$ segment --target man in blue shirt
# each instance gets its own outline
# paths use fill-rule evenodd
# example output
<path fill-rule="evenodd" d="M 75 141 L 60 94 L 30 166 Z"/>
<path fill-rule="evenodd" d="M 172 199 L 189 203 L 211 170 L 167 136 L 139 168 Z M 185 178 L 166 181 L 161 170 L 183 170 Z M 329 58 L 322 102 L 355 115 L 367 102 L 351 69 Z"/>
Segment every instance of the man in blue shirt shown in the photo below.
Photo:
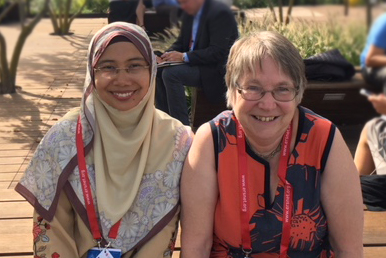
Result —
<path fill-rule="evenodd" d="M 182 24 L 179 36 L 172 46 L 157 60 L 158 62 L 173 61 L 177 61 L 184 62 L 184 64 L 162 68 L 159 69 L 157 78 L 156 101 L 157 108 L 162 110 L 179 120 L 186 125 L 189 125 L 189 118 L 184 86 L 198 87 L 202 89 L 207 99 L 213 103 L 223 101 L 225 104 L 225 94 L 226 88 L 224 79 L 225 73 L 225 66 L 230 48 L 238 36 L 237 22 L 229 6 L 216 0 L 178 0 L 180 7 L 184 12 L 182 18 Z"/>
<path fill-rule="evenodd" d="M 361 55 L 361 59 L 362 73 L 366 82 L 370 85 L 372 91 L 376 93 L 382 92 L 386 93 L 386 14 L 383 14 L 375 21 L 371 28 L 370 32 L 368 36 L 366 45 Z"/>

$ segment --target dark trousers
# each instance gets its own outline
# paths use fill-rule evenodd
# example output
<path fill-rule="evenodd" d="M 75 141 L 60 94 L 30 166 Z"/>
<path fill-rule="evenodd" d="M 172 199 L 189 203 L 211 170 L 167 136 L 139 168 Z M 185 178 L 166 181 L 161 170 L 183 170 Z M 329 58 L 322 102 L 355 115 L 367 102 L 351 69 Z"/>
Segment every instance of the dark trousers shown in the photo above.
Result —
<path fill-rule="evenodd" d="M 200 72 L 198 66 L 191 66 L 187 64 L 182 65 L 172 66 L 159 69 L 157 74 L 156 97 L 156 107 L 182 122 L 185 125 L 189 125 L 189 117 L 184 85 L 185 86 L 196 87 L 202 87 L 200 77 Z"/>
<path fill-rule="evenodd" d="M 117 22 L 115 21 L 120 21 L 132 23 L 136 24 L 136 10 L 138 2 L 138 0 L 131 0 L 129 1 L 116 1 L 110 2 L 109 6 L 108 23 Z"/>

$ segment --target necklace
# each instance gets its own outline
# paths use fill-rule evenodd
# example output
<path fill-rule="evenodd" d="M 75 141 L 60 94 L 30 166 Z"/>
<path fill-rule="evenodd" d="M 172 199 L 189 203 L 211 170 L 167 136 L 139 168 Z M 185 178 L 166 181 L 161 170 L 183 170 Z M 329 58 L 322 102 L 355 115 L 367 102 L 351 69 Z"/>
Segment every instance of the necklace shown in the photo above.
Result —
<path fill-rule="evenodd" d="M 280 151 L 281 151 L 282 144 L 281 140 L 279 144 L 271 153 L 270 153 L 266 155 L 262 154 L 258 152 L 252 148 L 253 152 L 258 156 L 268 161 L 272 158 Z"/>

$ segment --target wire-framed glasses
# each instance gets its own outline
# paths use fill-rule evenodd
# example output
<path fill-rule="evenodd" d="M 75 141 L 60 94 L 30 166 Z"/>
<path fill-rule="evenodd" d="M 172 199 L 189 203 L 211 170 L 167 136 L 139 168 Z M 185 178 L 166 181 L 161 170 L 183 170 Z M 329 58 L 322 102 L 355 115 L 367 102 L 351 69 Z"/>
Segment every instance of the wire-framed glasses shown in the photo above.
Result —
<path fill-rule="evenodd" d="M 108 79 L 115 78 L 119 72 L 119 71 L 124 70 L 127 74 L 136 75 L 140 74 L 151 66 L 147 65 L 141 65 L 138 64 L 134 65 L 130 65 L 124 68 L 119 68 L 112 65 L 105 65 L 98 67 L 94 68 L 95 73 L 100 73 L 101 76 Z"/>
<path fill-rule="evenodd" d="M 298 93 L 298 89 L 292 87 L 286 86 L 281 86 L 277 87 L 272 90 L 268 91 L 264 90 L 263 87 L 249 85 L 251 86 L 241 86 L 236 83 L 238 93 L 240 93 L 242 98 L 249 101 L 253 101 L 260 100 L 266 93 L 270 92 L 275 100 L 282 102 L 287 102 L 291 101 L 295 98 Z"/>

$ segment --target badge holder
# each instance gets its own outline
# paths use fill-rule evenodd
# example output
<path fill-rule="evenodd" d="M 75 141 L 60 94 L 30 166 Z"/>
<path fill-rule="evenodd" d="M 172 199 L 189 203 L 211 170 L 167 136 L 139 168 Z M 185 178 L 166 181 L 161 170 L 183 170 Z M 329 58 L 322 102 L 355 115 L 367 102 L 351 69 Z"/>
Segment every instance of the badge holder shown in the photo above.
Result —
<path fill-rule="evenodd" d="M 245 249 L 242 247 L 241 247 L 244 254 L 244 258 L 248 258 L 252 256 L 249 255 L 252 253 L 252 249 Z"/>
<path fill-rule="evenodd" d="M 87 258 L 121 258 L 122 253 L 120 249 L 116 249 L 110 248 L 109 247 L 111 243 L 110 241 L 105 247 L 101 247 L 100 244 L 100 242 L 98 242 L 98 247 L 91 248 L 88 252 L 87 254 Z"/>

